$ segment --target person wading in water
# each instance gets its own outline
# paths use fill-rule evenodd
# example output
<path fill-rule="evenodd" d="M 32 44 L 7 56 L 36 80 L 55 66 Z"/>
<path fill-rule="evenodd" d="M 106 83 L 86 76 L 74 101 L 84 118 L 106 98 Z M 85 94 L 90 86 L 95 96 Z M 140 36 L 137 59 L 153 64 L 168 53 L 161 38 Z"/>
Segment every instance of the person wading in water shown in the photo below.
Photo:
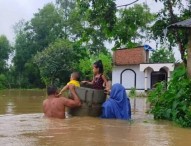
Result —
<path fill-rule="evenodd" d="M 65 117 L 65 107 L 71 107 L 69 108 L 77 107 L 81 106 L 81 103 L 79 98 L 76 93 L 74 85 L 69 85 L 69 89 L 72 95 L 73 99 L 69 99 L 64 97 L 59 97 L 58 94 L 57 88 L 53 86 L 49 86 L 47 89 L 48 98 L 43 101 L 43 108 L 44 116 L 47 117 L 57 118 L 64 119 Z"/>

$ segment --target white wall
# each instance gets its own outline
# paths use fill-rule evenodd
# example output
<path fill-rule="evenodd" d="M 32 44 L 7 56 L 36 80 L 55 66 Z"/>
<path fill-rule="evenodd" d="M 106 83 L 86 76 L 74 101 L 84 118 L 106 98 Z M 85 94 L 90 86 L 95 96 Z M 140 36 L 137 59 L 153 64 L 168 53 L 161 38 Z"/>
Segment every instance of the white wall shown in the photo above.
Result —
<path fill-rule="evenodd" d="M 136 75 L 136 89 L 143 89 L 144 91 L 144 72 L 141 72 L 140 69 L 140 65 L 129 65 L 127 66 L 113 66 L 112 77 L 112 85 L 116 83 L 120 83 L 121 74 L 123 71 L 122 78 L 122 85 L 126 88 L 130 88 L 134 87 L 134 75 L 132 71 L 126 70 L 127 69 L 131 69 L 135 71 Z M 148 84 L 149 86 L 147 87 L 150 87 L 149 82 Z M 124 71 L 125 70 L 127 71 Z"/>
<path fill-rule="evenodd" d="M 130 69 L 134 71 L 135 71 L 136 75 L 136 87 L 137 91 L 144 91 L 145 87 L 145 77 L 144 70 L 144 65 L 148 65 L 145 68 L 147 68 L 147 89 L 151 89 L 151 72 L 154 70 L 149 66 L 151 65 L 156 71 L 156 68 L 159 69 L 165 66 L 163 65 L 165 64 L 157 64 L 155 67 L 155 64 L 141 64 L 139 65 L 135 65 L 117 66 L 113 66 L 112 75 L 112 85 L 116 83 L 121 83 L 126 89 L 130 89 L 134 87 L 135 87 L 134 84 L 135 76 L 133 72 L 126 69 Z M 164 65 L 170 68 L 170 70 L 173 70 L 174 65 L 172 64 L 166 64 Z M 168 74 L 168 69 L 164 68 L 166 70 Z M 120 82 L 120 81 L 122 77 L 122 82 Z M 140 71 L 140 69 L 142 70 L 144 71 Z"/>

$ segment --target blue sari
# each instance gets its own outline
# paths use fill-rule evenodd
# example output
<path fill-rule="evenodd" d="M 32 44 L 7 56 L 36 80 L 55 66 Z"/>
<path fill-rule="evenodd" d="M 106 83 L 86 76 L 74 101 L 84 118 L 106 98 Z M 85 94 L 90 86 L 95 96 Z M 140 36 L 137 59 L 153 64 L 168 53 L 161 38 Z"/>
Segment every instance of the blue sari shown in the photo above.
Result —
<path fill-rule="evenodd" d="M 113 119 L 117 119 L 130 120 L 131 118 L 131 108 L 129 99 L 127 95 L 124 87 L 120 84 L 114 84 L 112 87 L 109 99 L 103 103 L 102 108 L 102 113 L 101 117 L 104 118 Z"/>

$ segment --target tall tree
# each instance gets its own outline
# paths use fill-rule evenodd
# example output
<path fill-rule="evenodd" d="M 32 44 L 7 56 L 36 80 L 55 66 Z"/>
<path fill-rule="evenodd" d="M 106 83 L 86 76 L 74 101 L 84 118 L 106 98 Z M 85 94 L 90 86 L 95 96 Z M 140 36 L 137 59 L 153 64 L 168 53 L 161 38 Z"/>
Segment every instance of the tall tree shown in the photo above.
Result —
<path fill-rule="evenodd" d="M 9 42 L 6 36 L 2 35 L 0 37 L 0 89 L 9 87 L 8 84 L 8 82 L 9 84 L 8 79 L 6 75 L 8 72 L 8 66 L 7 62 L 9 58 L 9 56 L 11 52 L 11 47 Z"/>
<path fill-rule="evenodd" d="M 72 14 L 76 6 L 76 0 L 56 0 L 56 3 L 59 9 L 58 9 L 60 14 L 62 17 L 62 25 L 64 33 L 63 39 L 64 37 L 64 39 L 68 39 L 70 38 L 74 35 L 71 31 L 75 28 L 72 27 L 76 24 L 80 24 L 78 20 L 79 20 L 78 17 L 72 16 Z M 72 24 L 71 21 L 72 18 L 74 18 L 77 20 L 73 20 Z"/>
<path fill-rule="evenodd" d="M 24 20 L 20 20 L 14 27 L 16 35 L 16 39 L 14 48 L 15 52 L 15 57 L 14 55 L 13 60 L 14 66 L 12 70 L 14 72 L 15 84 L 20 87 L 24 88 L 37 87 L 41 87 L 43 86 L 41 82 L 40 77 L 39 71 L 36 65 L 31 62 L 32 55 L 33 56 L 36 52 L 37 51 L 33 48 L 36 46 L 35 44 L 31 42 L 30 35 L 25 29 L 26 25 L 26 23 Z"/>
<path fill-rule="evenodd" d="M 34 14 L 34 18 L 30 19 L 32 20 L 28 22 L 25 29 L 30 35 L 31 42 L 32 41 L 37 45 L 36 48 L 32 48 L 35 49 L 37 51 L 41 51 L 47 47 L 50 43 L 54 42 L 57 38 L 61 38 L 63 37 L 63 33 L 62 28 L 63 28 L 62 23 L 62 17 L 58 12 L 58 11 L 54 5 L 55 4 L 50 3 L 46 5 L 41 9 L 40 9 L 38 13 Z"/>
<path fill-rule="evenodd" d="M 149 23 L 150 23 L 154 20 L 155 16 L 155 15 L 150 12 L 150 10 L 147 5 L 143 4 L 144 5 L 137 4 L 127 9 L 120 9 L 114 31 L 113 32 L 113 36 L 115 43 L 115 47 L 113 48 L 118 48 L 125 45 L 127 47 L 134 47 L 138 45 L 143 45 L 141 40 L 144 38 L 148 38 L 148 33 L 147 33 L 149 29 Z"/>
<path fill-rule="evenodd" d="M 185 64 L 187 63 L 186 52 L 187 49 L 186 48 L 188 41 L 187 35 L 188 37 L 188 31 L 182 30 L 172 29 L 168 29 L 168 33 L 166 35 L 165 29 L 172 24 L 177 22 L 180 21 L 190 18 L 191 12 L 189 9 L 189 6 L 187 6 L 183 5 L 181 0 L 156 0 L 154 1 L 163 3 L 164 8 L 158 13 L 158 17 L 157 20 L 152 27 L 153 37 L 156 41 L 159 38 L 162 43 L 164 43 L 164 41 L 168 41 L 169 43 L 169 49 L 171 50 L 173 46 L 178 45 L 180 51 L 181 57 L 181 58 Z M 176 9 L 176 13 L 175 11 Z M 177 14 L 178 12 L 178 16 Z"/>
<path fill-rule="evenodd" d="M 4 72 L 7 67 L 7 61 L 9 57 L 9 55 L 11 51 L 11 47 L 8 40 L 6 36 L 2 35 L 0 37 L 0 73 Z"/>
<path fill-rule="evenodd" d="M 75 9 L 78 15 L 81 16 L 81 24 L 83 28 L 82 34 L 80 40 L 86 44 L 90 51 L 90 52 L 98 55 L 101 52 L 107 52 L 106 49 L 104 42 L 108 40 L 111 36 L 112 35 L 112 31 L 114 27 L 116 19 L 116 5 L 114 0 L 95 0 L 97 1 L 91 0 L 77 0 L 77 4 L 76 9 Z"/>
<path fill-rule="evenodd" d="M 109 34 L 109 32 L 111 32 L 115 24 L 116 18 L 116 7 L 115 0 L 84 0 L 77 0 L 78 5 L 80 9 L 80 13 L 84 15 L 89 23 L 90 26 L 93 26 L 97 28 L 97 29 L 101 29 L 105 34 Z"/>
<path fill-rule="evenodd" d="M 41 9 L 39 9 L 39 12 L 35 14 L 31 21 L 25 22 L 21 21 L 21 22 L 17 24 L 15 28 L 16 32 L 15 53 L 15 55 L 13 61 L 15 65 L 15 69 L 18 74 L 18 79 L 17 79 L 20 86 L 28 86 L 29 85 L 41 87 L 42 85 L 39 71 L 36 65 L 36 64 L 33 63 L 32 58 L 38 51 L 41 51 L 45 49 L 50 43 L 54 42 L 57 38 L 61 38 L 63 36 L 62 25 L 62 17 L 58 12 L 56 8 L 53 3 L 52 5 L 51 3 L 46 5 Z"/>

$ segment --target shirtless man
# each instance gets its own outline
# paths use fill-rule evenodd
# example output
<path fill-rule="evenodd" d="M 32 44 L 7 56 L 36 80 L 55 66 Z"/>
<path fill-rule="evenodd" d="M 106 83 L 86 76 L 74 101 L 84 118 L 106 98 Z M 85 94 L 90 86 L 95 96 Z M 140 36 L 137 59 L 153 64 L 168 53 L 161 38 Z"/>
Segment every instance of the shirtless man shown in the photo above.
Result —
<path fill-rule="evenodd" d="M 70 90 L 73 97 L 73 99 L 68 99 L 64 97 L 58 97 L 57 94 L 58 96 L 57 88 L 52 86 L 48 87 L 47 90 L 48 98 L 43 101 L 43 110 L 45 117 L 50 117 L 64 119 L 65 117 L 65 106 L 68 107 L 72 108 L 73 107 L 77 107 L 81 106 L 81 104 L 80 100 L 75 91 L 75 89 L 74 85 L 69 85 L 69 90 Z"/>

